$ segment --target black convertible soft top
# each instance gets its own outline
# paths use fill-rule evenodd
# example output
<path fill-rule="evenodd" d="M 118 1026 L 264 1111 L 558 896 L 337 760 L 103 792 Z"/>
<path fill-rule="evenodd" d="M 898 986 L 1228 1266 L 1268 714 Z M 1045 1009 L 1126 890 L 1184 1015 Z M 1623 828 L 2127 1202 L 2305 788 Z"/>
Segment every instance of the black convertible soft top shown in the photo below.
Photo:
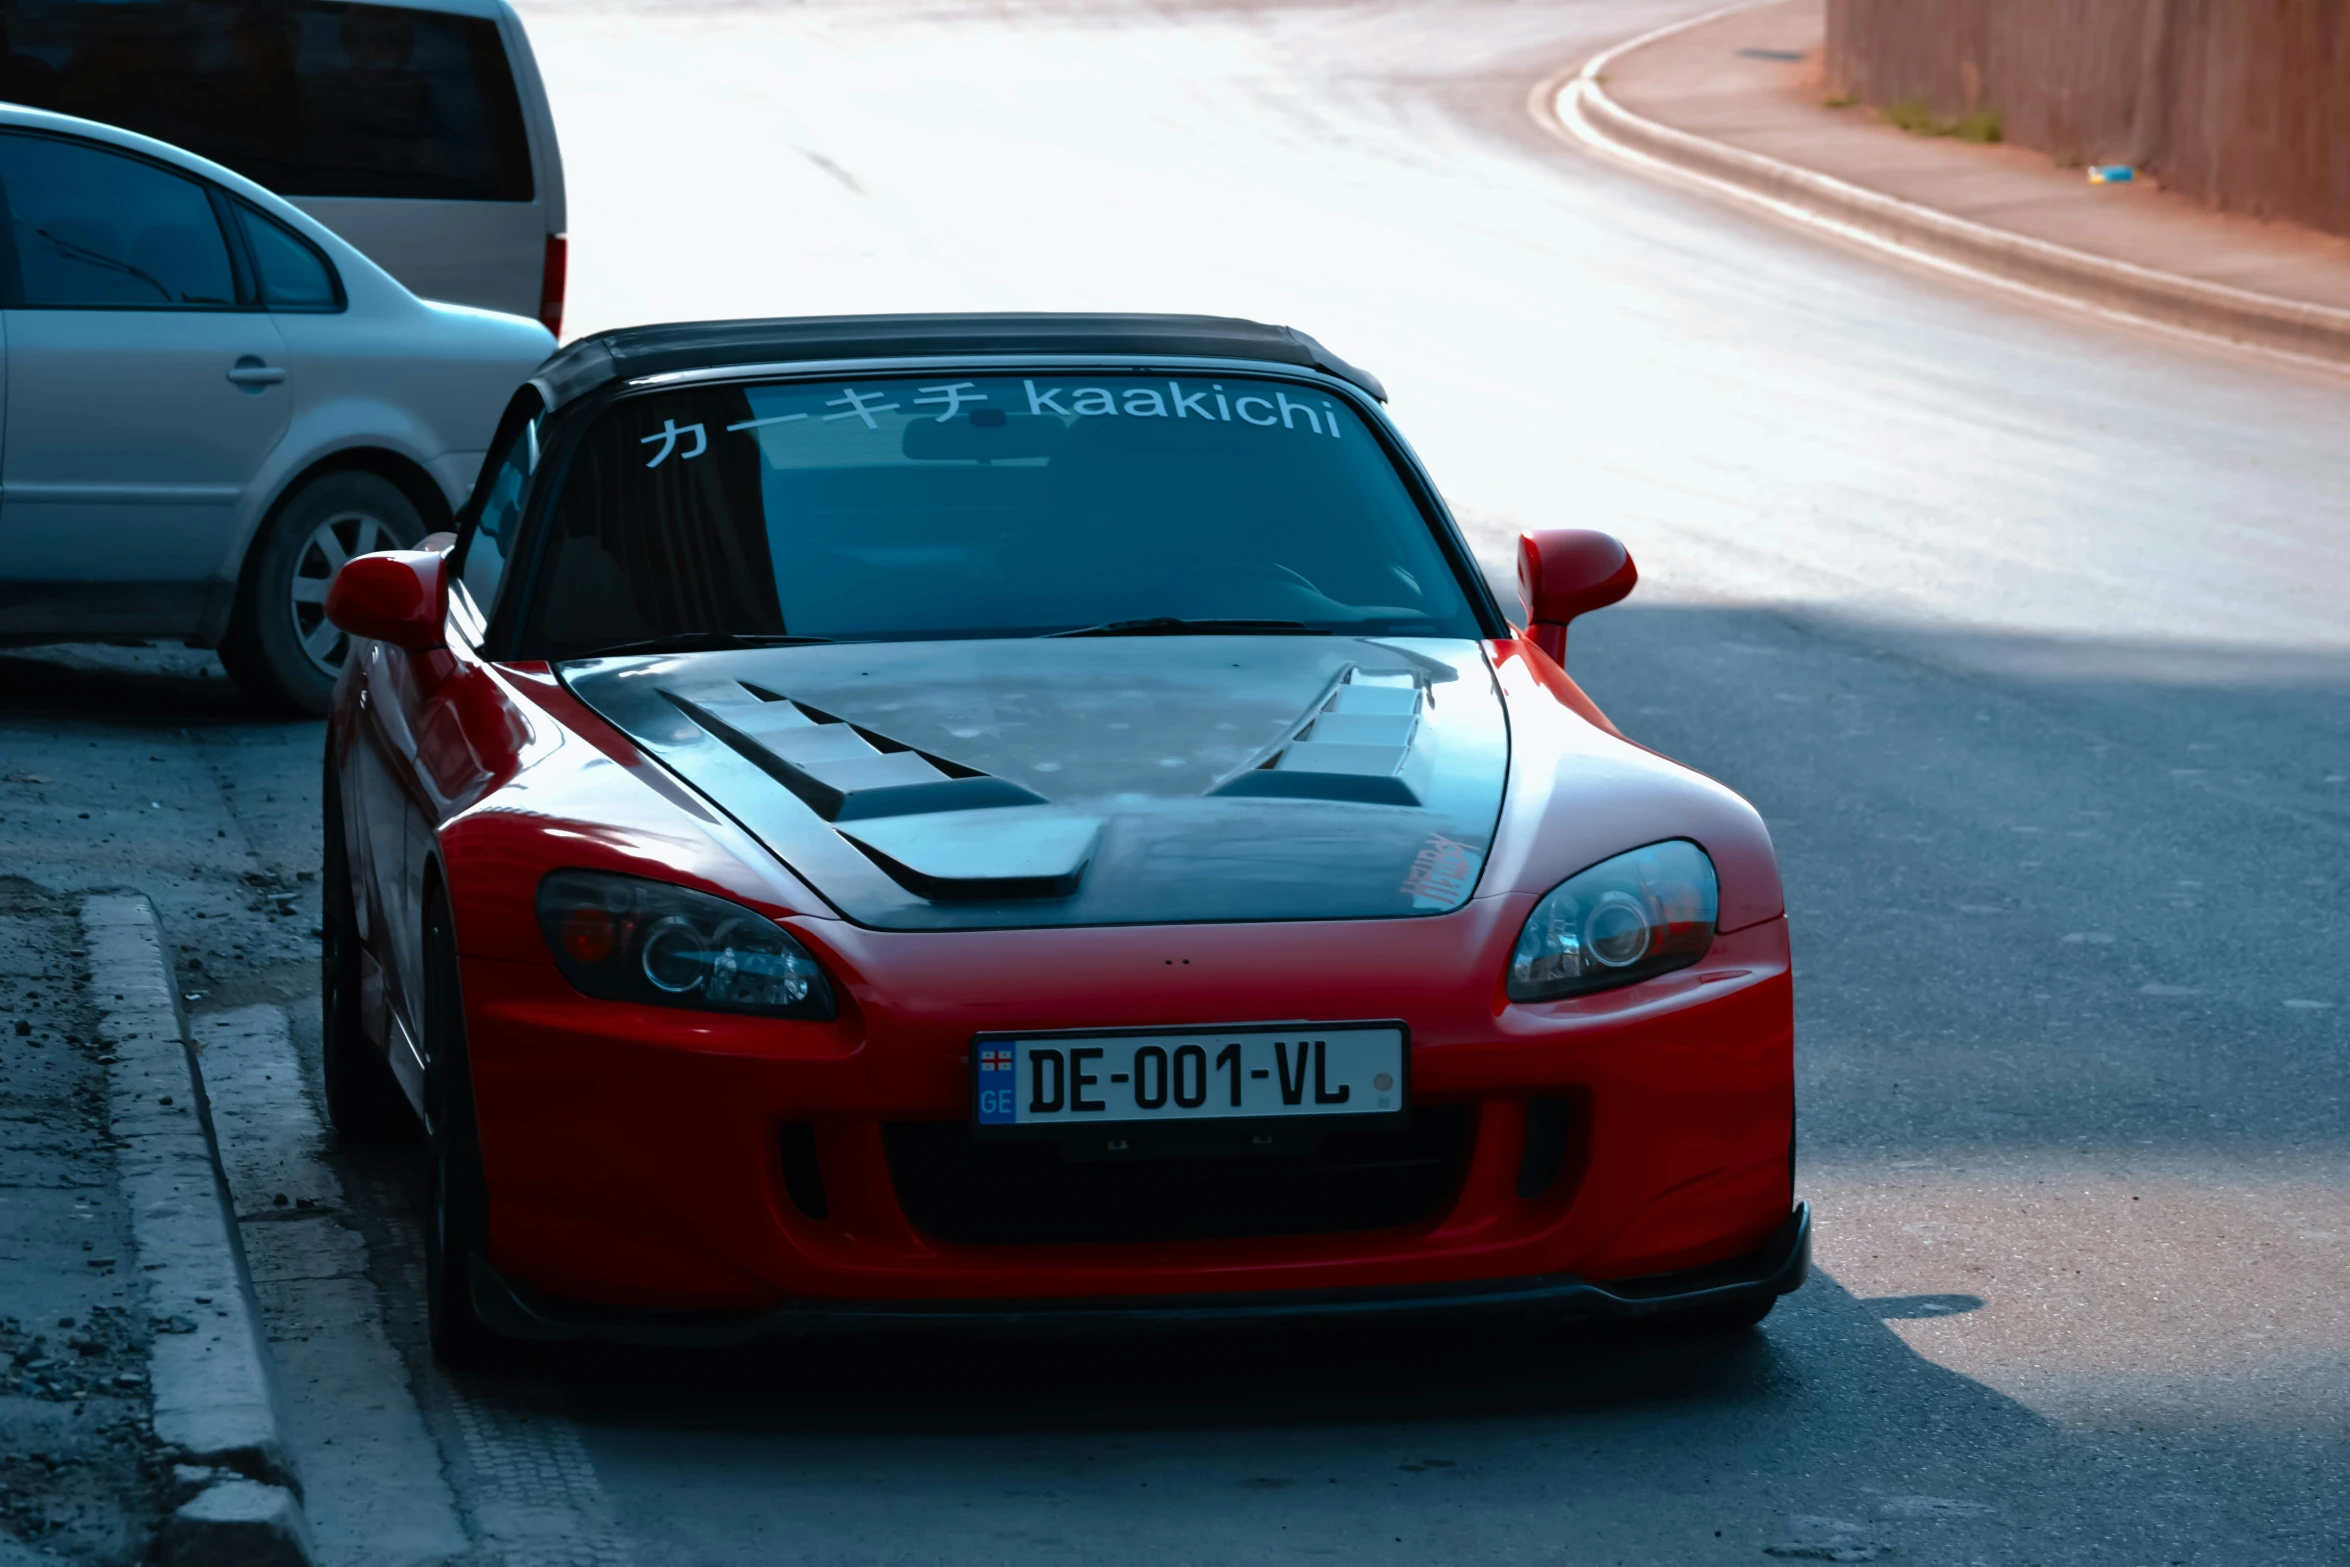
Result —
<path fill-rule="evenodd" d="M 1250 360 L 1315 369 L 1345 379 L 1384 402 L 1387 393 L 1376 377 L 1343 361 L 1302 331 L 1234 318 L 1180 315 L 1087 313 L 979 313 L 809 317 L 676 323 L 617 329 L 579 339 L 551 356 L 533 378 L 551 409 L 613 382 L 643 376 L 733 365 L 971 355 L 1130 355 L 1143 362 L 1164 358 Z"/>

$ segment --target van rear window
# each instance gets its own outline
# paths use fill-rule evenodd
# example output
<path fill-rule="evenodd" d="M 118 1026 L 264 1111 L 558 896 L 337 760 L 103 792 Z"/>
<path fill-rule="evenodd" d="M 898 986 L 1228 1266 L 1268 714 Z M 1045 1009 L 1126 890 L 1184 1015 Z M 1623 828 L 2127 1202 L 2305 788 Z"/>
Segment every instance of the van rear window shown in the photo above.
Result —
<path fill-rule="evenodd" d="M 534 194 L 527 135 L 510 65 L 494 20 L 393 6 L 290 0 L 9 0 L 0 10 L 0 99 L 101 121 L 162 139 L 230 167 L 282 195 L 526 201 Z"/>

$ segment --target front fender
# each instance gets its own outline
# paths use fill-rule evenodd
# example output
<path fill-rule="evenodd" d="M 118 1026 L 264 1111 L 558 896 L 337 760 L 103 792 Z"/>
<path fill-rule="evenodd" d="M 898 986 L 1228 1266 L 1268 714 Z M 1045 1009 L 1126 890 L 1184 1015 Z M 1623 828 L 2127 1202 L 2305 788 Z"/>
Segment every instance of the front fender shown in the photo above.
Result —
<path fill-rule="evenodd" d="M 1622 852 L 1668 838 L 1691 838 L 1711 856 L 1720 877 L 1719 929 L 1730 932 L 1782 914 L 1783 890 L 1769 833 L 1755 807 L 1728 787 L 1606 729 L 1543 680 L 1529 657 L 1499 657 L 1493 666 L 1510 718 L 1511 773 L 1503 810 L 1479 895 L 1545 894 L 1567 877 Z"/>
<path fill-rule="evenodd" d="M 447 799 L 434 851 L 445 877 L 461 953 L 468 957 L 546 964 L 535 911 L 538 882 L 547 871 L 568 865 L 668 880 L 741 903 L 771 918 L 833 919 L 829 907 L 756 840 L 684 787 L 654 760 L 571 695 L 545 666 L 480 665 L 467 653 L 465 677 L 439 721 L 448 730 L 447 743 L 479 768 L 468 791 Z M 420 749 L 435 743 L 435 733 L 420 731 Z"/>

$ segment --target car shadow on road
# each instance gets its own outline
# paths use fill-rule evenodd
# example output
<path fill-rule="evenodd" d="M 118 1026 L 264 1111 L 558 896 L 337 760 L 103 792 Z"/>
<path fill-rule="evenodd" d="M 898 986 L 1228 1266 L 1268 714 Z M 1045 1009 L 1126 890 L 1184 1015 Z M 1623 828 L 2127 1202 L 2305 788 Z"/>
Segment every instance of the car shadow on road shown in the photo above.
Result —
<path fill-rule="evenodd" d="M 254 704 L 228 679 L 212 653 L 170 645 L 76 644 L 35 648 L 0 649 L 0 720 L 210 725 L 267 721 L 277 717 Z"/>
<path fill-rule="evenodd" d="M 907 1526 L 1043 1527 L 1106 1540 L 1134 1524 L 1179 1529 L 1184 1518 L 1229 1515 L 1335 1542 L 1373 1518 L 1405 1540 L 1455 1508 L 1476 1519 L 1446 1559 L 1510 1558 L 1567 1521 L 1613 1515 L 1654 1560 L 1716 1560 L 1721 1527 L 1787 1557 L 1856 1561 L 1930 1544 L 1927 1558 L 1970 1561 L 2011 1549 L 2051 1471 L 2078 1477 L 2065 1503 L 2118 1513 L 2119 1498 L 2092 1501 L 2086 1443 L 1995 1390 L 1919 1355 L 1832 1278 L 1817 1275 L 1758 1331 L 1709 1335 L 1559 1322 L 1427 1321 L 1328 1330 L 1068 1339 L 781 1341 L 725 1355 L 572 1355 L 548 1373 L 614 1495 L 633 1511 L 647 1476 L 660 1475 L 662 1513 L 733 1509 L 743 1486 L 777 1487 L 776 1507 L 832 1512 L 831 1527 L 859 1535 L 878 1526 L 852 1510 L 902 1497 Z"/>
<path fill-rule="evenodd" d="M 538 1360 L 582 1418 L 736 1420 L 771 1428 L 973 1430 L 1219 1426 L 1352 1425 L 1556 1415 L 1598 1417 L 1696 1407 L 1769 1406 L 1797 1390 L 1801 1360 L 1826 1350 L 1874 1397 L 1967 1396 L 1932 1384 L 1955 1379 L 1912 1354 L 1880 1321 L 1878 1302 L 1860 1301 L 1818 1273 L 1757 1331 L 1693 1334 L 1668 1327 L 1548 1318 L 1435 1317 L 1383 1324 L 1062 1335 L 957 1333 L 774 1338 L 736 1349 L 688 1352 L 569 1348 Z M 2005 1399 L 1990 1398 L 1976 1414 L 2024 1429 L 2038 1422 Z M 973 1376 L 980 1365 L 1019 1372 Z"/>

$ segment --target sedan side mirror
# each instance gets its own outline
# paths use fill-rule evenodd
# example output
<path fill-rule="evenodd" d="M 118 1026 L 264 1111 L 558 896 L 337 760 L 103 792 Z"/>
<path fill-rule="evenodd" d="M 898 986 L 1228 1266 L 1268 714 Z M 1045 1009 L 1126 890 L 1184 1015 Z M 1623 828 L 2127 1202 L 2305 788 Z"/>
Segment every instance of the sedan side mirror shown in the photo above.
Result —
<path fill-rule="evenodd" d="M 1577 616 L 1620 602 L 1633 590 L 1639 575 L 1626 548 L 1611 535 L 1593 530 L 1552 528 L 1520 535 L 1519 582 L 1532 641 L 1563 666 L 1568 624 Z"/>
<path fill-rule="evenodd" d="M 403 550 L 366 554 L 349 560 L 336 574 L 325 601 L 327 619 L 350 636 L 384 641 L 409 652 L 424 652 L 445 645 L 445 557 L 435 551 Z"/>

